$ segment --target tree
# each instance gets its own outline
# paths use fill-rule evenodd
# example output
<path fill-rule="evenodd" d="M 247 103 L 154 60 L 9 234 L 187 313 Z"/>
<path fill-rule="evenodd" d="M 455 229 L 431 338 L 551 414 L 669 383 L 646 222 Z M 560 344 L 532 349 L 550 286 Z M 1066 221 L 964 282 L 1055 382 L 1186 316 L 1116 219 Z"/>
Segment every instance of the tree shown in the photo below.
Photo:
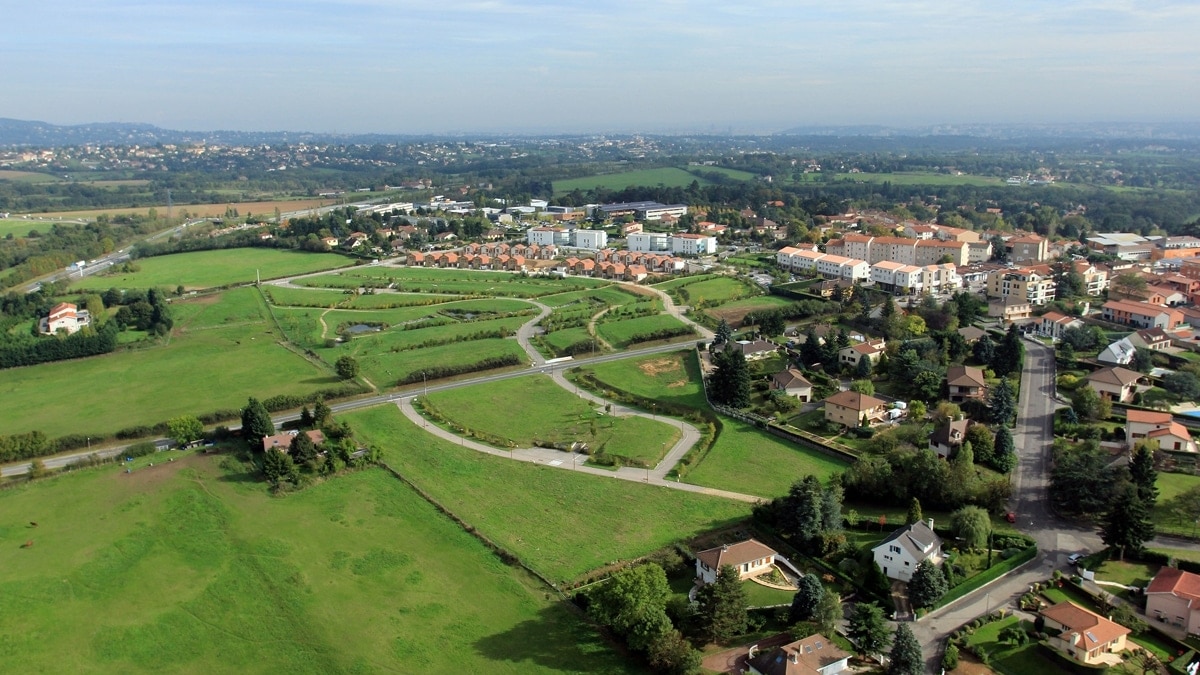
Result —
<path fill-rule="evenodd" d="M 1104 544 L 1117 551 L 1119 560 L 1123 560 L 1126 551 L 1137 553 L 1141 551 L 1145 542 L 1154 537 L 1154 526 L 1150 519 L 1150 511 L 1138 496 L 1138 487 L 1128 482 L 1123 482 L 1117 488 L 1109 509 L 1104 518 L 1101 535 Z"/>
<path fill-rule="evenodd" d="M 336 360 L 335 369 L 339 377 L 345 380 L 353 379 L 359 375 L 359 364 L 351 355 L 343 355 Z"/>
<path fill-rule="evenodd" d="M 996 348 L 995 344 L 988 334 L 984 334 L 976 343 L 973 349 L 973 355 L 976 361 L 985 366 L 990 366 L 992 362 L 995 358 Z"/>
<path fill-rule="evenodd" d="M 899 623 L 894 634 L 887 673 L 891 675 L 922 675 L 924 671 L 924 663 L 920 645 L 907 623 Z"/>
<path fill-rule="evenodd" d="M 1141 347 L 1136 347 L 1135 351 L 1130 365 L 1131 369 L 1143 373 L 1149 373 L 1154 366 L 1153 361 L 1154 352 L 1149 349 Z"/>
<path fill-rule="evenodd" d="M 923 515 L 921 505 L 919 500 L 917 497 L 913 497 L 910 501 L 907 514 L 906 523 L 911 524 L 917 523 L 923 521 Z"/>
<path fill-rule="evenodd" d="M 913 396 L 921 400 L 930 402 L 935 401 L 940 397 L 941 388 L 943 376 L 932 370 L 922 370 L 912 378 L 910 386 L 910 391 Z"/>
<path fill-rule="evenodd" d="M 1167 374 L 1162 381 L 1163 388 L 1175 395 L 1182 401 L 1200 401 L 1200 378 L 1190 372 L 1181 371 Z"/>
<path fill-rule="evenodd" d="M 722 317 L 715 331 L 715 336 L 713 341 L 713 345 L 722 345 L 728 343 L 732 337 L 733 331 L 729 323 Z"/>
<path fill-rule="evenodd" d="M 924 559 L 918 564 L 913 573 L 908 585 L 908 593 L 912 606 L 916 608 L 932 607 L 948 590 L 948 583 L 942 571 L 928 559 Z"/>
<path fill-rule="evenodd" d="M 990 463 L 991 466 L 1002 473 L 1007 473 L 1013 469 L 1016 465 L 1017 459 L 1014 443 L 1011 433 L 1007 427 L 1003 426 L 998 429 L 995 438 L 995 447 L 993 457 Z"/>
<path fill-rule="evenodd" d="M 1151 440 L 1140 440 L 1135 446 L 1129 465 L 1130 478 L 1137 490 L 1138 497 L 1147 507 L 1152 509 L 1156 503 L 1158 492 L 1156 485 L 1157 475 L 1154 465 L 1154 452 L 1157 448 L 1157 441 Z"/>
<path fill-rule="evenodd" d="M 957 537 L 962 538 L 968 547 L 978 549 L 984 548 L 991 532 L 991 522 L 989 514 L 983 509 L 977 506 L 965 506 L 951 513 L 951 527 Z"/>
<path fill-rule="evenodd" d="M 1089 440 L 1078 446 L 1062 441 L 1056 440 L 1053 447 L 1053 459 L 1051 467 L 1049 495 L 1060 512 L 1072 515 L 1086 515 L 1092 517 L 1104 512 L 1110 503 L 1109 499 L 1112 492 L 1113 473 L 1109 466 L 1112 459 L 1095 440 Z"/>
<path fill-rule="evenodd" d="M 651 644 L 647 654 L 650 665 L 657 671 L 679 675 L 697 672 L 702 660 L 702 654 L 691 645 L 678 630 L 673 628 L 658 636 Z"/>
<path fill-rule="evenodd" d="M 750 405 L 750 373 L 743 353 L 737 349 L 723 349 L 714 353 L 712 358 L 715 368 L 709 379 L 709 395 L 715 403 L 736 408 L 744 408 Z"/>
<path fill-rule="evenodd" d="M 313 415 L 307 405 L 302 408 L 298 422 L 300 429 L 309 429 L 313 428 L 315 423 Z"/>
<path fill-rule="evenodd" d="M 1104 419 L 1108 416 L 1103 414 L 1103 400 L 1095 389 L 1089 386 L 1082 386 L 1072 393 L 1071 397 L 1073 409 L 1080 418 L 1091 421 L 1099 421 Z M 1111 412 L 1111 402 L 1108 408 Z"/>
<path fill-rule="evenodd" d="M 292 438 L 289 449 L 289 454 L 293 457 L 295 462 L 306 465 L 316 460 L 318 452 L 316 446 L 310 436 L 306 433 L 299 433 Z"/>
<path fill-rule="evenodd" d="M 1016 412 L 1016 404 L 1015 395 L 1009 379 L 1003 379 L 990 391 L 988 405 L 992 422 L 1005 427 L 1010 424 Z"/>
<path fill-rule="evenodd" d="M 1147 288 L 1147 282 L 1138 271 L 1127 271 L 1119 274 L 1110 281 L 1110 289 L 1117 294 L 1127 297 L 1135 296 L 1143 291 Z"/>
<path fill-rule="evenodd" d="M 786 323 L 782 314 L 779 311 L 759 312 L 758 324 L 759 332 L 766 336 L 776 336 L 782 334 L 786 327 Z"/>
<path fill-rule="evenodd" d="M 856 366 L 855 371 L 855 377 L 860 379 L 869 381 L 872 371 L 872 363 L 871 359 L 865 356 L 861 356 Z"/>
<path fill-rule="evenodd" d="M 810 327 L 805 336 L 805 341 L 800 347 L 800 358 L 803 366 L 807 367 L 822 361 L 822 352 L 820 339 L 816 335 L 814 329 Z"/>
<path fill-rule="evenodd" d="M 261 450 L 262 439 L 275 433 L 275 427 L 269 413 L 260 401 L 253 397 L 249 397 L 247 405 L 243 408 L 241 417 L 242 425 L 241 431 L 243 439 L 255 450 Z"/>
<path fill-rule="evenodd" d="M 32 458 L 28 472 L 28 476 L 30 480 L 42 478 L 48 475 L 49 471 L 45 465 L 44 461 L 39 458 Z"/>
<path fill-rule="evenodd" d="M 810 474 L 792 485 L 787 495 L 772 502 L 773 509 L 778 517 L 780 530 L 792 539 L 799 548 L 811 554 L 820 554 L 825 537 L 840 530 L 842 493 L 839 486 L 824 487 L 816 476 Z"/>
<path fill-rule="evenodd" d="M 868 379 L 854 380 L 850 386 L 850 390 L 859 393 L 867 395 L 874 395 L 875 391 L 874 383 Z M 864 358 L 859 361 L 859 363 L 869 363 L 868 359 Z"/>
<path fill-rule="evenodd" d="M 994 458 L 995 446 L 995 438 L 988 426 L 981 424 L 973 424 L 968 427 L 965 440 L 971 443 L 974 453 L 974 458 L 976 462 L 984 464 L 991 464 Z"/>
<path fill-rule="evenodd" d="M 1130 629 L 1133 633 L 1144 633 L 1148 628 L 1147 623 L 1141 617 L 1131 606 L 1125 603 L 1121 603 L 1113 608 L 1109 616 L 1110 620 L 1123 626 Z"/>
<path fill-rule="evenodd" d="M 1003 377 L 1020 370 L 1024 356 L 1024 346 L 1021 341 L 1020 333 L 1014 324 L 1009 329 L 995 351 L 995 356 L 990 365 L 998 376 Z"/>
<path fill-rule="evenodd" d="M 715 581 L 702 587 L 696 594 L 697 606 L 697 614 L 706 636 L 711 640 L 717 642 L 726 642 L 746 631 L 748 620 L 748 599 L 738 571 L 733 566 L 725 565 L 719 570 Z"/>
<path fill-rule="evenodd" d="M 798 582 L 798 589 L 794 596 L 789 612 L 788 622 L 792 624 L 812 619 L 824 594 L 824 589 L 819 579 L 811 573 L 802 576 Z"/>
<path fill-rule="evenodd" d="M 877 654 L 881 654 L 891 645 L 891 639 L 886 624 L 882 608 L 873 603 L 858 603 L 847 624 L 847 635 L 855 644 L 860 655 L 868 657 Z"/>
<path fill-rule="evenodd" d="M 926 404 L 922 401 L 914 400 L 909 402 L 908 407 L 908 417 L 910 420 L 919 421 L 923 420 L 927 414 L 927 409 Z"/>
<path fill-rule="evenodd" d="M 843 618 L 843 610 L 840 596 L 833 589 L 824 589 L 820 600 L 811 618 L 819 633 L 826 636 L 832 635 Z"/>
<path fill-rule="evenodd" d="M 665 610 L 670 591 L 665 572 L 661 567 L 651 563 L 622 570 L 612 575 L 607 582 L 592 591 L 588 611 L 596 621 L 624 636 L 628 645 L 635 650 L 646 652 L 672 627 Z"/>
<path fill-rule="evenodd" d="M 942 669 L 947 672 L 952 671 L 958 666 L 959 660 L 959 650 L 957 646 L 952 643 L 948 643 L 943 654 L 942 664 Z"/>
<path fill-rule="evenodd" d="M 168 433 L 178 444 L 182 446 L 202 438 L 204 431 L 204 425 L 196 416 L 185 415 L 168 420 Z"/>
<path fill-rule="evenodd" d="M 295 467 L 292 458 L 277 448 L 271 448 L 264 454 L 262 469 L 266 478 L 271 485 L 277 486 L 285 479 L 295 479 Z"/>
<path fill-rule="evenodd" d="M 315 403 L 313 414 L 314 422 L 317 427 L 323 427 L 332 422 L 332 412 L 328 405 L 323 400 L 319 400 Z"/>

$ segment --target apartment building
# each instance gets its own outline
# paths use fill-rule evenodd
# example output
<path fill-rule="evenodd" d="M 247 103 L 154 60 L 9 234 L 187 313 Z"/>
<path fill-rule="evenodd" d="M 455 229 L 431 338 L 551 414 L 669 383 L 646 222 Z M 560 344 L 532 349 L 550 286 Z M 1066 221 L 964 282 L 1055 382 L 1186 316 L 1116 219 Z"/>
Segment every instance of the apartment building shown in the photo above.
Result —
<path fill-rule="evenodd" d="M 1055 298 L 1056 285 L 1051 275 L 1040 273 L 1030 268 L 998 270 L 989 274 L 987 281 L 987 294 L 988 298 L 1010 299 L 1010 298 L 1028 302 L 1033 305 L 1043 305 Z"/>

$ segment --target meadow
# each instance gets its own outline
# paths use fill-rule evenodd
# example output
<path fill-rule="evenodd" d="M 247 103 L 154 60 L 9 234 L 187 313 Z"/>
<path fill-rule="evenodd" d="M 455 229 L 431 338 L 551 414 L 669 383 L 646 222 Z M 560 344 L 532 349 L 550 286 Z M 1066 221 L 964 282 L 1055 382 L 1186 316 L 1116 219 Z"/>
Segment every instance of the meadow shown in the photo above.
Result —
<path fill-rule="evenodd" d="M 835 175 L 835 180 L 840 181 L 870 182 L 875 183 L 889 182 L 895 185 L 985 186 L 993 186 L 1005 184 L 1003 178 L 973 175 L 956 175 L 927 172 L 864 173 L 843 173 Z"/>
<path fill-rule="evenodd" d="M 382 406 L 339 416 L 352 424 L 358 437 L 381 448 L 384 461 L 482 533 L 507 548 L 550 579 L 568 581 L 614 561 L 631 560 L 676 542 L 684 541 L 711 530 L 733 525 L 750 516 L 750 504 L 660 487 L 590 475 L 478 453 L 425 433 L 405 418 L 395 406 Z"/>
<path fill-rule="evenodd" d="M 0 621 L 5 669 L 14 672 L 124 673 L 135 672 L 276 673 L 449 672 L 638 672 L 609 648 L 601 637 L 523 572 L 509 566 L 401 482 L 379 468 L 342 475 L 283 498 L 273 498 L 226 457 L 198 455 L 124 474 L 115 466 L 75 472 L 0 492 Z"/>
<path fill-rule="evenodd" d="M 751 312 L 783 308 L 792 305 L 793 301 L 780 296 L 770 295 L 757 296 L 723 303 L 718 306 L 705 308 L 704 312 L 718 320 L 725 319 L 732 327 L 739 327 L 745 316 Z"/>
<path fill-rule="evenodd" d="M 504 272 L 459 270 L 455 269 L 398 267 L 371 267 L 356 269 L 334 274 L 315 276 L 297 280 L 298 285 L 319 288 L 356 288 L 364 286 L 384 287 L 389 286 L 398 291 L 419 293 L 476 295 L 502 297 L 521 297 L 532 298 L 570 291 L 601 287 L 612 283 L 605 280 L 576 277 L 564 278 L 530 277 Z"/>
<path fill-rule="evenodd" d="M 177 216 L 181 217 L 186 213 L 188 217 L 199 218 L 222 218 L 228 209 L 233 208 L 242 216 L 256 214 L 262 216 L 273 216 L 276 207 L 284 213 L 314 209 L 335 204 L 335 200 L 325 199 L 298 199 L 294 200 L 249 201 L 214 204 L 173 204 Z M 128 208 L 87 209 L 74 211 L 47 212 L 39 215 L 47 217 L 94 218 L 100 215 L 112 216 L 125 214 L 147 216 L 152 209 L 161 217 L 168 212 L 167 204 L 163 203 L 155 206 Z"/>
<path fill-rule="evenodd" d="M 154 424 L 182 414 L 199 414 L 221 409 L 241 408 L 250 394 L 262 398 L 280 394 L 304 395 L 337 385 L 339 380 L 328 370 L 318 367 L 278 343 L 281 337 L 266 316 L 265 307 L 254 289 L 239 289 L 216 296 L 173 303 L 177 323 L 170 342 L 81 360 L 62 361 L 6 370 L 0 381 L 0 406 L 6 411 L 0 423 L 0 435 L 39 429 L 52 438 L 72 433 L 103 435 L 134 425 Z"/>
<path fill-rule="evenodd" d="M 702 186 L 709 185 L 709 181 L 679 168 L 665 167 L 591 176 L 553 181 L 553 190 L 556 195 L 564 194 L 577 189 L 583 191 L 599 188 L 619 191 L 632 186 L 688 187 L 694 181 Z"/>
<path fill-rule="evenodd" d="M 659 314 L 615 321 L 605 321 L 597 324 L 596 329 L 599 336 L 618 349 L 655 339 L 647 337 L 658 331 L 686 328 L 685 324 L 670 315 Z M 673 337 L 669 339 L 683 340 L 692 339 L 690 334 Z"/>
<path fill-rule="evenodd" d="M 353 260 L 341 255 L 329 253 L 313 253 L 262 248 L 233 249 L 192 252 L 138 259 L 133 262 L 141 271 L 127 274 L 101 274 L 85 277 L 72 283 L 72 289 L 88 289 L 168 287 L 172 289 L 181 284 L 187 290 L 197 290 L 255 281 L 257 273 L 263 280 L 353 265 Z"/>
<path fill-rule="evenodd" d="M 761 289 L 741 280 L 731 277 L 718 277 L 676 287 L 668 291 L 677 301 L 695 306 L 715 305 L 741 299 L 749 296 L 761 294 Z"/>
<path fill-rule="evenodd" d="M 585 370 L 591 372 L 597 380 L 613 388 L 646 398 L 698 409 L 707 408 L 707 402 L 700 384 L 699 366 L 694 352 L 682 351 L 636 359 L 626 359 L 586 366 Z"/>
<path fill-rule="evenodd" d="M 426 402 L 441 415 L 456 425 L 510 440 L 518 446 L 528 447 L 540 442 L 558 443 L 585 442 L 594 451 L 644 461 L 652 467 L 679 438 L 679 429 L 667 424 L 637 417 L 616 418 L 596 409 L 592 404 L 562 388 L 547 376 L 538 375 L 432 393 L 425 397 Z"/>
<path fill-rule="evenodd" d="M 35 219 L 10 218 L 6 219 L 0 219 L 0 239 L 11 235 L 15 238 L 26 237 L 31 232 L 35 231 L 39 233 L 47 232 L 55 225 L 57 221 Z M 79 223 L 68 223 L 68 225 L 76 225 Z"/>

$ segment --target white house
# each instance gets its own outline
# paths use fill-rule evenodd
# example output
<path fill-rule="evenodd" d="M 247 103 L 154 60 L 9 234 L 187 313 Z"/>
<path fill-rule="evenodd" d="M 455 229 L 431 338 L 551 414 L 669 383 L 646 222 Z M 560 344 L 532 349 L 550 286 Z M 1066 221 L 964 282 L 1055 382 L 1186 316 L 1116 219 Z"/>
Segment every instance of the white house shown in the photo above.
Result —
<path fill-rule="evenodd" d="M 527 243 L 540 246 L 553 245 L 566 245 L 569 240 L 569 234 L 567 230 L 563 228 L 551 227 L 534 227 L 527 230 Z"/>
<path fill-rule="evenodd" d="M 628 250 L 636 252 L 646 252 L 667 251 L 671 250 L 670 239 L 666 233 L 640 232 L 628 234 L 626 240 Z"/>
<path fill-rule="evenodd" d="M 696 553 L 696 577 L 703 584 L 714 583 L 721 567 L 728 565 L 737 569 L 741 579 L 749 578 L 766 572 L 772 568 L 776 552 L 755 539 L 749 539 L 734 544 L 724 545 Z"/>
<path fill-rule="evenodd" d="M 935 564 L 940 564 L 942 557 L 942 540 L 933 530 L 934 520 L 930 519 L 899 528 L 873 549 L 874 559 L 887 577 L 906 582 L 910 581 L 917 565 L 922 561 L 928 559 Z"/>
<path fill-rule="evenodd" d="M 1172 414 L 1168 412 L 1148 411 L 1129 409 L 1126 414 L 1126 440 L 1131 449 L 1140 440 L 1146 439 L 1158 441 L 1160 450 L 1196 452 L 1196 446 L 1187 428 L 1174 420 Z"/>
<path fill-rule="evenodd" d="M 59 303 L 52 308 L 47 316 L 39 321 L 39 331 L 44 334 L 53 334 L 61 330 L 71 334 L 76 333 L 84 327 L 90 325 L 90 313 L 86 310 L 80 310 L 75 304 L 67 303 Z"/>
<path fill-rule="evenodd" d="M 602 230 L 575 229 L 570 232 L 570 245 L 578 248 L 599 250 L 607 247 L 607 232 Z"/>
<path fill-rule="evenodd" d="M 716 252 L 717 242 L 715 236 L 698 234 L 682 233 L 670 236 L 670 249 L 673 254 L 680 255 L 708 255 Z"/>
<path fill-rule="evenodd" d="M 1117 365 L 1129 365 L 1133 360 L 1136 351 L 1135 347 L 1127 336 L 1109 345 L 1097 355 L 1097 361 L 1108 364 Z"/>

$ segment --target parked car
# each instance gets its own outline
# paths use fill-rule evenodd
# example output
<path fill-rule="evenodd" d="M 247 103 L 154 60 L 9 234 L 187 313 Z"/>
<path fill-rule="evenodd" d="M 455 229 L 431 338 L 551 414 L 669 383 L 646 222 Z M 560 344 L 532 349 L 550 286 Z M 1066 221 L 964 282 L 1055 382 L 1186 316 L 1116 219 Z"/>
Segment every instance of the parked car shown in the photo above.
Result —
<path fill-rule="evenodd" d="M 1084 555 L 1080 553 L 1074 553 L 1068 556 L 1068 563 L 1072 565 L 1077 565 L 1084 557 Z"/>
<path fill-rule="evenodd" d="M 1010 511 L 1005 514 L 1005 520 L 1009 523 L 1016 523 L 1017 518 L 1015 512 Z"/>

